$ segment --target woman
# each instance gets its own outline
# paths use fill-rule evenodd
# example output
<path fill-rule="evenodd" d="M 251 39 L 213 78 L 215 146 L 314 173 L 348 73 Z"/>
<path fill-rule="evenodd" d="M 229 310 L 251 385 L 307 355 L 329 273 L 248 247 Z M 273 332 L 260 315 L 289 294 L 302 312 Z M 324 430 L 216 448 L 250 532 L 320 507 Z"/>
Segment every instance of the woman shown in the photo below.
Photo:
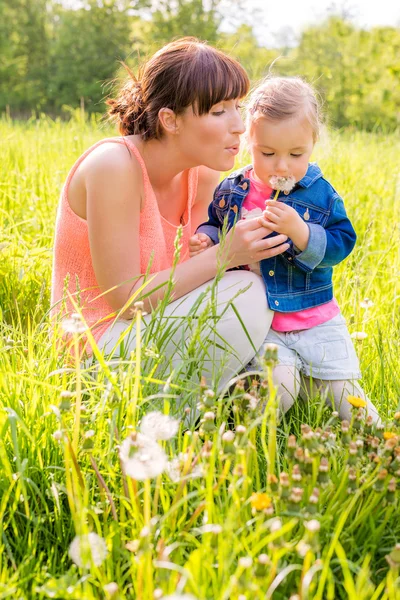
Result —
<path fill-rule="evenodd" d="M 182 349 L 190 336 L 185 318 L 199 299 L 203 308 L 207 301 L 204 291 L 215 277 L 221 260 L 228 269 L 279 254 L 289 248 L 283 235 L 265 240 L 265 228 L 255 221 L 242 221 L 229 233 L 222 255 L 218 244 L 188 261 L 188 239 L 207 215 L 207 210 L 221 171 L 232 169 L 244 128 L 240 113 L 239 99 L 246 95 L 249 85 L 247 74 L 236 61 L 217 50 L 192 38 L 184 38 L 164 46 L 143 66 L 140 80 L 130 77 L 116 99 L 109 100 L 110 114 L 117 119 L 122 136 L 103 140 L 88 149 L 73 166 L 64 186 L 57 214 L 52 285 L 52 304 L 61 317 L 75 311 L 70 296 L 77 302 L 98 346 L 108 354 L 119 355 L 118 338 L 130 325 L 131 310 L 122 311 L 130 298 L 143 284 L 145 274 L 150 272 L 145 288 L 145 310 L 152 311 L 163 297 L 173 268 L 174 241 L 178 227 L 182 226 L 182 249 L 179 263 L 174 270 L 173 298 L 162 317 L 178 323 L 163 350 L 172 360 L 173 366 L 179 366 Z M 217 318 L 215 327 L 202 326 L 202 339 L 219 338 L 201 369 L 211 378 L 223 369 L 222 385 L 253 357 L 265 338 L 272 315 L 268 311 L 261 279 L 252 273 L 243 271 L 230 271 L 217 284 Z M 136 348 L 133 334 L 128 342 L 128 350 Z M 234 310 L 230 304 L 235 295 Z"/>

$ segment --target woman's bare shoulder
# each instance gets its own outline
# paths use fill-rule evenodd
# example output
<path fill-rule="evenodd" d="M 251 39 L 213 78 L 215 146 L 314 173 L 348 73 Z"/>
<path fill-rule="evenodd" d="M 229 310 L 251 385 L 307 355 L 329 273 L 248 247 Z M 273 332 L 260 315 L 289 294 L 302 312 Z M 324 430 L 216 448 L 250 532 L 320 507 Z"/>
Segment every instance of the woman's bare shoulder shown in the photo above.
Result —
<path fill-rule="evenodd" d="M 140 166 L 136 158 L 126 145 L 120 142 L 106 141 L 96 147 L 86 156 L 84 161 L 81 163 L 82 171 L 88 174 L 105 170 L 109 172 L 116 169 L 119 173 L 128 168 L 130 172 L 132 168 L 137 172 L 141 171 Z"/>

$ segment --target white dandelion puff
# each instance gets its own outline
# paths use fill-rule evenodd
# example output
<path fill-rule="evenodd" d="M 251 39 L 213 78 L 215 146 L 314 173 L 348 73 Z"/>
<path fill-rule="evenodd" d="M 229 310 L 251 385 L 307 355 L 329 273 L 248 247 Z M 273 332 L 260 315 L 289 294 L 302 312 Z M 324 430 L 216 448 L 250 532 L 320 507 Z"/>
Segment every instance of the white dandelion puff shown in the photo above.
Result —
<path fill-rule="evenodd" d="M 292 190 L 296 182 L 295 178 L 291 175 L 286 177 L 282 176 L 272 176 L 269 181 L 270 184 L 273 189 L 281 191 L 286 195 Z"/>
<path fill-rule="evenodd" d="M 73 540 L 69 548 L 69 555 L 72 561 L 80 568 L 90 568 L 92 562 L 96 566 L 100 566 L 106 558 L 108 553 L 107 547 L 104 538 L 93 532 L 86 535 L 76 536 Z"/>
<path fill-rule="evenodd" d="M 123 441 L 120 448 L 120 456 L 124 469 L 125 474 L 139 481 L 154 478 L 161 474 L 166 468 L 168 463 L 167 456 L 163 449 L 152 439 L 140 433 L 134 432 Z"/>
<path fill-rule="evenodd" d="M 61 322 L 62 329 L 67 333 L 76 334 L 84 333 L 88 328 L 83 319 L 81 315 L 77 313 L 73 313 L 70 317 L 63 320 Z"/>
<path fill-rule="evenodd" d="M 358 332 L 353 332 L 350 337 L 358 341 L 366 339 L 368 336 L 369 335 L 365 332 L 362 331 Z"/>
<path fill-rule="evenodd" d="M 167 440 L 176 435 L 179 427 L 179 420 L 173 418 L 158 411 L 154 411 L 147 414 L 142 418 L 140 426 L 140 431 L 146 436 L 154 440 Z"/>
<path fill-rule="evenodd" d="M 167 596 L 163 596 L 162 600 L 197 600 L 193 595 L 189 594 L 179 594 L 175 593 Z"/>
<path fill-rule="evenodd" d="M 240 557 L 238 562 L 239 566 L 246 569 L 251 567 L 253 562 L 252 557 L 248 556 L 243 556 L 245 557 Z"/>
<path fill-rule="evenodd" d="M 364 300 L 360 302 L 360 307 L 364 309 L 368 309 L 374 306 L 374 302 L 370 299 L 369 298 L 365 298 Z"/>

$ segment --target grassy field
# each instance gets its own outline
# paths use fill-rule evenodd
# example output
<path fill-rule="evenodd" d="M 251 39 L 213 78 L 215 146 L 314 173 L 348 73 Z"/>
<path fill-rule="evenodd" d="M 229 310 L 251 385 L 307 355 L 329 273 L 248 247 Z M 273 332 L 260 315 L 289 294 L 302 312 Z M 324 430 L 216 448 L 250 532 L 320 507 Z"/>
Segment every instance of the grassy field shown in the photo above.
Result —
<path fill-rule="evenodd" d="M 247 394 L 240 379 L 223 399 L 201 385 L 194 387 L 176 375 L 166 380 L 153 373 L 162 359 L 162 348 L 142 343 L 133 359 L 111 371 L 103 361 L 97 373 L 67 366 L 50 336 L 48 316 L 53 227 L 58 196 L 67 171 L 85 148 L 106 135 L 116 135 L 105 124 L 83 121 L 78 115 L 69 123 L 54 122 L 45 117 L 23 124 L 0 120 L 0 464 L 0 598 L 120 599 L 275 600 L 400 599 L 400 414 L 399 342 L 400 208 L 399 137 L 357 132 L 333 133 L 317 147 L 315 158 L 343 197 L 359 238 L 355 251 L 335 272 L 336 296 L 352 332 L 366 333 L 357 343 L 365 389 L 379 408 L 385 424 L 380 430 L 370 426 L 355 407 L 351 425 L 343 426 L 319 398 L 296 404 L 283 421 L 275 424 L 275 396 L 271 380 L 271 361 L 265 361 L 263 382 L 255 381 Z M 176 405 L 189 398 L 200 403 L 201 430 L 189 431 L 172 419 Z M 140 459 L 150 470 L 142 481 L 129 477 L 131 461 Z M 142 416 L 152 410 L 161 410 L 165 416 L 156 415 L 151 423 Z M 194 338 L 187 359 L 193 361 Z"/>

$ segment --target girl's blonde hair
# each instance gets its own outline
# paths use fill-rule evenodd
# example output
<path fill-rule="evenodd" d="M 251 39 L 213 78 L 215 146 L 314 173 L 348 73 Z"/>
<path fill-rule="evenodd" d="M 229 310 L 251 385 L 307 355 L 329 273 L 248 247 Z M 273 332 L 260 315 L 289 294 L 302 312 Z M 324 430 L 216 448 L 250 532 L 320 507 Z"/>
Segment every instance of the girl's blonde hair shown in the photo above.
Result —
<path fill-rule="evenodd" d="M 268 76 L 263 83 L 253 90 L 247 103 L 247 125 L 249 129 L 251 123 L 262 117 L 272 121 L 280 121 L 290 119 L 297 115 L 304 115 L 312 127 L 314 142 L 319 138 L 322 122 L 322 114 L 321 105 L 316 93 L 312 86 L 299 77 L 286 77 Z"/>

